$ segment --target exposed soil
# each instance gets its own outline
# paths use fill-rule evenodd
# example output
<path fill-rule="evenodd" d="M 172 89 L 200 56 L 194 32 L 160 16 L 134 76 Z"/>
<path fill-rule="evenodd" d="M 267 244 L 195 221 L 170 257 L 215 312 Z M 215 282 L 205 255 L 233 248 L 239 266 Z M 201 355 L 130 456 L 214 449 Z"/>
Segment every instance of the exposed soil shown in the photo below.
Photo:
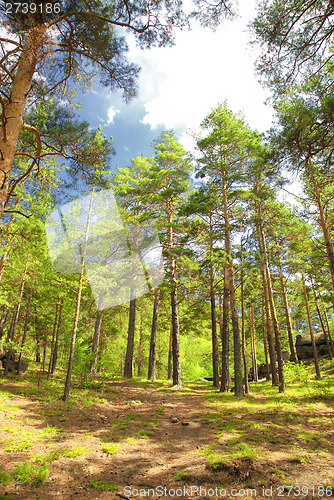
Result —
<path fill-rule="evenodd" d="M 263 412 L 257 410 L 262 396 L 254 396 L 250 405 L 244 407 L 242 401 L 238 407 L 233 395 L 229 398 L 230 404 L 221 404 L 218 397 L 207 397 L 213 394 L 209 384 L 195 384 L 190 391 L 181 393 L 175 390 L 157 390 L 157 386 L 136 382 L 114 381 L 103 384 L 103 403 L 96 397 L 74 398 L 68 403 L 58 400 L 48 401 L 36 395 L 20 395 L 15 381 L 1 381 L 0 390 L 7 391 L 12 395 L 0 406 L 0 470 L 8 473 L 27 460 L 36 461 L 36 455 L 58 452 L 59 458 L 47 462 L 51 473 L 39 486 L 28 485 L 14 477 L 12 484 L 0 484 L 0 497 L 24 500 L 79 499 L 101 499 L 142 498 L 149 495 L 149 499 L 166 498 L 222 498 L 221 488 L 226 490 L 225 498 L 254 498 L 256 489 L 256 498 L 334 498 L 334 489 L 327 488 L 327 493 L 318 486 L 334 485 L 334 411 L 332 403 L 319 402 L 305 408 L 298 402 L 293 412 L 282 407 L 263 404 Z M 25 435 L 32 446 L 22 451 L 9 451 L 11 440 L 23 439 Z M 245 441 L 254 453 L 231 454 L 231 447 L 239 445 Z M 213 466 L 209 462 L 210 448 L 227 457 Z M 72 458 L 66 456 L 65 451 L 79 446 L 87 449 L 82 455 Z M 117 442 L 115 450 L 103 451 L 103 445 Z M 288 483 L 296 487 L 307 487 L 308 491 L 295 488 L 289 492 Z M 165 487 L 170 493 L 161 495 L 158 486 Z M 113 487 L 118 489 L 105 491 L 96 487 Z M 40 433 L 48 426 L 47 435 Z M 244 434 L 241 441 L 238 429 Z M 256 411 L 250 410 L 252 403 Z M 50 427 L 55 429 L 54 436 Z"/>

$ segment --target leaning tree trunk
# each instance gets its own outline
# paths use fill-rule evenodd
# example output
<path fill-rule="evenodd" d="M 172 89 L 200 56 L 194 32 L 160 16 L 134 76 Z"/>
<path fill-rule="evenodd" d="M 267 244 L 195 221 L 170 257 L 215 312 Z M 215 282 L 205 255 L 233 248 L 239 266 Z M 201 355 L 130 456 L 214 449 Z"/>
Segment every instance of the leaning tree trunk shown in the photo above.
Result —
<path fill-rule="evenodd" d="M 302 283 L 305 302 L 309 326 L 310 333 L 312 344 L 314 359 L 315 369 L 317 378 L 320 379 L 321 377 L 318 360 L 318 358 L 315 340 L 314 335 L 313 327 L 311 317 L 309 304 L 306 286 L 305 283 L 304 275 L 303 271 L 301 272 L 302 278 Z"/>
<path fill-rule="evenodd" d="M 150 344 L 150 349 L 148 367 L 148 380 L 155 382 L 156 380 L 156 374 L 155 370 L 156 366 L 156 340 L 157 332 L 158 318 L 160 295 L 160 289 L 159 287 L 155 289 L 153 310 L 153 314 L 151 331 Z"/>
<path fill-rule="evenodd" d="M 86 255 L 86 251 L 89 229 L 91 212 L 93 203 L 93 197 L 95 186 L 93 186 L 88 213 L 82 253 L 81 262 L 81 269 L 79 277 L 78 288 L 77 292 L 75 312 L 72 332 L 68 366 L 66 379 L 64 389 L 63 400 L 67 401 L 69 397 L 70 387 L 73 368 L 74 355 L 76 336 L 79 317 L 81 298 L 84 270 L 85 259 Z"/>
<path fill-rule="evenodd" d="M 41 54 L 41 50 L 46 26 L 42 24 L 35 26 L 25 33 L 25 40 L 12 83 L 10 95 L 8 98 L 4 98 L 2 104 L 2 124 L 0 138 L 0 218 L 2 217 L 7 199 L 10 178 L 17 144 L 21 130 L 24 127 L 23 120 L 27 99 L 38 60 Z M 26 126 L 32 130 L 33 127 Z"/>

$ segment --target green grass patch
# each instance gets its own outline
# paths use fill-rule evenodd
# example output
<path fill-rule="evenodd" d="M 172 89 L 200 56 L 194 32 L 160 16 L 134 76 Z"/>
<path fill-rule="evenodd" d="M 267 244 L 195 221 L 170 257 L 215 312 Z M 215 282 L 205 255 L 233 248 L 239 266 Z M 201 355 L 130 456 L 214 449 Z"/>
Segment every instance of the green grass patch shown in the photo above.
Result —
<path fill-rule="evenodd" d="M 79 447 L 74 447 L 70 449 L 65 449 L 64 451 L 64 455 L 69 458 L 75 458 L 80 456 L 87 452 L 87 448 L 86 447 L 78 446 Z"/>
<path fill-rule="evenodd" d="M 0 471 L 0 484 L 3 485 L 9 485 L 12 483 L 13 479 L 13 478 L 11 473 L 7 473 L 2 471 Z"/>
<path fill-rule="evenodd" d="M 43 483 L 47 478 L 49 474 L 49 469 L 46 464 L 39 466 L 39 467 L 29 462 L 26 462 L 16 467 L 14 474 L 17 480 L 24 483 L 28 485 L 37 486 Z"/>
<path fill-rule="evenodd" d="M 108 483 L 110 482 L 95 479 L 90 482 L 90 485 L 94 488 L 98 490 L 109 491 L 114 491 L 119 489 L 119 486 L 118 486 L 113 483 Z"/>
<path fill-rule="evenodd" d="M 102 451 L 105 453 L 112 455 L 118 453 L 120 449 L 120 444 L 118 443 L 106 443 L 102 445 Z"/>

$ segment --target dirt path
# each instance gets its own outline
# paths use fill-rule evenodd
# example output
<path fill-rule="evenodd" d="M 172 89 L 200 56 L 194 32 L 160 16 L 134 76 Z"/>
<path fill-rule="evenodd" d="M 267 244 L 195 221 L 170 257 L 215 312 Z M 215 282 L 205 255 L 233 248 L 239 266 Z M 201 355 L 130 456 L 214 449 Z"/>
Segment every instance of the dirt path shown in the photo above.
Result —
<path fill-rule="evenodd" d="M 325 433 L 324 453 L 319 451 L 319 443 L 313 443 L 320 424 L 312 408 L 314 423 L 310 425 L 310 416 L 297 411 L 288 426 L 282 425 L 283 412 L 270 410 L 267 420 L 257 411 L 241 407 L 236 409 L 220 405 L 208 396 L 208 388 L 195 386 L 187 393 L 159 390 L 147 384 L 128 384 L 122 381 L 103 384 L 103 400 L 88 395 L 80 401 L 72 400 L 69 404 L 59 400 L 48 402 L 39 397 L 18 395 L 15 385 L 5 384 L 1 387 L 12 395 L 1 406 L 0 453 L 0 470 L 9 473 L 24 462 L 48 465 L 50 472 L 46 480 L 38 485 L 28 485 L 14 477 L 12 484 L 0 485 L 0 497 L 24 500 L 85 499 L 155 498 L 255 498 L 281 498 L 334 498 L 334 490 L 316 488 L 334 483 L 334 410 L 323 406 L 318 411 L 324 412 L 323 421 L 328 423 Z M 215 447 L 226 453 L 231 450 L 231 445 L 242 451 L 212 466 L 207 462 Z M 25 439 L 31 447 L 18 451 L 19 445 L 8 451 L 10 444 Z M 309 435 L 298 437 L 292 425 L 304 426 Z M 290 489 L 287 482 L 296 487 L 304 486 L 304 490 Z M 297 452 L 291 455 L 292 444 Z M 304 448 L 309 450 L 305 460 Z"/>

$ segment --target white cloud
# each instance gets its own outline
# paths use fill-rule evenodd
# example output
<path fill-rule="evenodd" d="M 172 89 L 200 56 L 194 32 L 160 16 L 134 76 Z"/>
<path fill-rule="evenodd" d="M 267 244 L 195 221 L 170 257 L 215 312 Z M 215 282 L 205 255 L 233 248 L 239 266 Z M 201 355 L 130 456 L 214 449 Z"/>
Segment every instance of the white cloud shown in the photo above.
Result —
<path fill-rule="evenodd" d="M 113 106 L 112 106 L 108 109 L 107 114 L 108 119 L 107 124 L 109 124 L 113 123 L 115 117 L 118 112 L 119 114 L 119 110 L 114 108 Z"/>
<path fill-rule="evenodd" d="M 184 31 L 177 34 L 175 47 L 140 51 L 131 40 L 129 57 L 142 68 L 139 81 L 140 99 L 144 106 L 146 113 L 142 121 L 153 128 L 162 127 L 182 130 L 198 128 L 200 123 L 211 110 L 226 99 L 229 107 L 234 111 L 243 111 L 251 127 L 263 131 L 271 127 L 272 109 L 263 103 L 268 95 L 257 81 L 254 71 L 254 64 L 256 57 L 248 43 L 249 37 L 247 23 L 255 14 L 255 0 L 240 0 L 239 5 L 240 18 L 224 23 L 215 32 L 199 27 L 190 32 Z M 188 143 L 189 139 L 184 133 L 183 138 Z"/>

